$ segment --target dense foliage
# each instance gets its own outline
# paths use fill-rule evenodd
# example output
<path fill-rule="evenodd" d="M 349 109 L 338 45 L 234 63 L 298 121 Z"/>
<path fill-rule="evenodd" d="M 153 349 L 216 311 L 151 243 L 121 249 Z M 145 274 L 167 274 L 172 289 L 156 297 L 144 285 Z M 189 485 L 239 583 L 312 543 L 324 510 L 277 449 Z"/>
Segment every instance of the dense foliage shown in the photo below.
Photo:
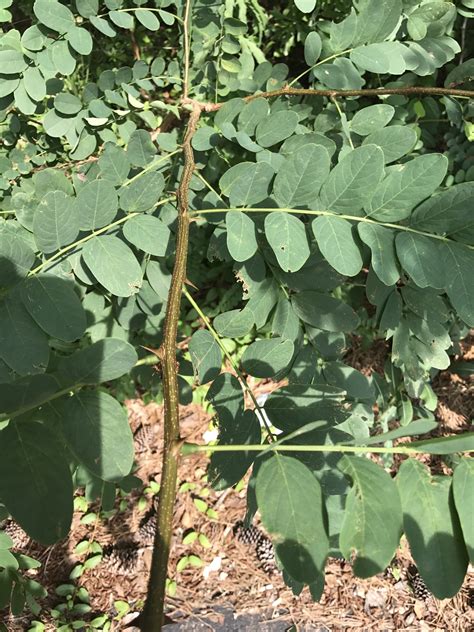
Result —
<path fill-rule="evenodd" d="M 298 0 L 272 3 L 261 0 L 74 0 L 0 1 L 0 444 L 0 502 L 31 537 L 48 545 L 67 535 L 72 519 L 74 489 L 85 487 L 89 497 L 110 498 L 133 470 L 133 440 L 114 380 L 130 373 L 141 390 L 158 389 L 157 358 L 146 350 L 160 347 L 174 261 L 178 218 L 176 190 L 186 184 L 191 220 L 185 297 L 181 312 L 181 336 L 200 322 L 179 362 L 180 397 L 188 402 L 191 383 L 210 384 L 207 396 L 219 421 L 220 437 L 209 464 L 213 481 L 220 490 L 238 483 L 249 468 L 248 521 L 258 511 L 273 540 L 285 580 L 297 593 L 307 584 L 315 600 L 322 594 L 326 556 L 341 555 L 352 562 L 355 575 L 367 578 L 388 566 L 404 531 L 425 583 L 440 599 L 457 593 L 474 550 L 472 527 L 473 460 L 460 454 L 474 449 L 472 434 L 437 438 L 436 397 L 430 383 L 438 371 L 448 368 L 460 341 L 474 324 L 474 133 L 472 95 L 474 64 L 470 52 L 474 3 L 437 0 Z M 16 612 L 34 598 L 21 571 L 32 563 L 9 551 L 9 539 L 0 532 L 0 608 L 11 601 Z M 352 333 L 387 340 L 385 375 L 368 378 L 342 361 Z M 246 382 L 246 376 L 287 380 L 260 408 Z M 414 456 L 418 452 L 445 455 L 454 476 L 434 475 Z M 187 182 L 181 146 L 190 111 L 198 114 L 188 132 L 196 164 Z M 408 453 L 394 479 L 385 471 L 393 452 Z M 250 342 L 237 362 L 229 339 Z M 418 437 L 406 447 L 392 447 L 392 441 L 405 435 Z M 235 369 L 222 373 L 223 351 Z M 365 458 L 372 445 L 384 462 Z M 230 443 L 236 452 L 218 451 Z"/>

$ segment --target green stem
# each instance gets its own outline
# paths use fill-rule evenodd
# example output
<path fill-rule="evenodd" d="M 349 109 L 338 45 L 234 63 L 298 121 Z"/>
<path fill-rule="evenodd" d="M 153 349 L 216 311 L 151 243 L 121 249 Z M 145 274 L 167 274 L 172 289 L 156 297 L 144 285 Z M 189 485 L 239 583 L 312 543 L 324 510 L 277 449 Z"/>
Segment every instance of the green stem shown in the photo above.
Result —
<path fill-rule="evenodd" d="M 214 338 L 237 375 L 242 386 L 246 391 L 250 397 L 256 409 L 263 412 L 263 408 L 258 402 L 252 390 L 249 386 L 245 377 L 239 367 L 230 354 L 223 343 L 219 335 L 214 328 L 205 313 L 204 313 L 185 287 L 183 289 L 183 293 L 203 321 L 208 330 Z M 269 425 L 265 418 L 265 414 L 261 413 L 261 417 L 270 440 L 274 440 L 274 436 Z"/>
<path fill-rule="evenodd" d="M 288 88 L 290 88 L 303 77 L 311 72 L 315 68 L 343 55 L 350 53 L 354 49 L 347 49 L 345 50 L 334 54 L 324 59 L 319 61 L 301 73 L 296 77 L 288 84 Z"/>
<path fill-rule="evenodd" d="M 182 149 L 179 148 L 171 152 L 165 156 L 161 157 L 155 161 L 154 161 L 137 174 L 125 182 L 122 186 L 127 186 L 140 178 L 147 173 L 153 170 L 160 164 L 167 161 L 175 155 L 181 153 Z"/>
<path fill-rule="evenodd" d="M 346 136 L 352 150 L 354 149 L 354 145 L 350 133 L 347 128 L 347 119 L 342 111 L 336 98 L 332 96 L 331 100 L 334 104 L 340 117 L 342 129 Z"/>
<path fill-rule="evenodd" d="M 28 276 L 32 276 L 40 272 L 50 264 L 59 259 L 64 255 L 74 250 L 79 246 L 81 246 L 93 238 L 107 232 L 113 228 L 122 224 L 141 213 L 131 213 L 111 223 L 106 226 L 87 235 L 81 239 L 65 247 L 58 251 L 51 257 L 40 264 L 29 272 Z M 175 200 L 175 197 L 169 197 L 157 203 L 155 208 Z"/>
<path fill-rule="evenodd" d="M 272 444 L 266 445 L 203 445 L 198 445 L 190 443 L 184 443 L 181 448 L 181 455 L 186 456 L 197 453 L 208 452 L 258 452 L 265 453 L 273 451 L 278 452 L 319 452 L 350 453 L 361 454 L 365 453 L 384 454 L 404 454 L 409 455 L 426 454 L 426 451 L 419 449 L 407 447 L 378 447 L 356 446 L 334 445 L 278 445 L 273 448 Z M 469 450 L 460 450 L 459 453 L 464 453 L 471 452 L 470 448 Z"/>
<path fill-rule="evenodd" d="M 233 207 L 224 209 L 210 209 L 194 210 L 190 213 L 195 216 L 227 212 L 248 212 L 257 213 L 284 212 L 294 214 L 321 216 L 331 216 L 348 220 L 350 221 L 368 223 L 378 225 L 389 228 L 412 233 L 450 243 L 460 244 L 461 242 L 457 242 L 447 237 L 419 230 L 406 226 L 392 223 L 377 221 L 370 218 L 337 213 L 326 210 L 312 210 L 285 208 L 276 208 L 264 207 L 260 208 L 248 207 Z M 462 244 L 465 248 L 474 249 L 474 245 Z"/>

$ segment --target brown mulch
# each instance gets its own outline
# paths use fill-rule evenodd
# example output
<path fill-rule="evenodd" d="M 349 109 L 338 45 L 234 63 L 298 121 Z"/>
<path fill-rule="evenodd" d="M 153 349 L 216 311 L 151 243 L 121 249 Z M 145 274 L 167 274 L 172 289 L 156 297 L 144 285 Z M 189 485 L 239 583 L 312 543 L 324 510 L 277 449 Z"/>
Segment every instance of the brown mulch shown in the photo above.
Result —
<path fill-rule="evenodd" d="M 404 541 L 392 565 L 392 571 L 366 580 L 355 578 L 348 563 L 330 560 L 326 569 L 326 587 L 320 603 L 313 603 L 307 589 L 298 598 L 286 587 L 279 573 L 268 574 L 261 569 L 252 549 L 233 537 L 233 524 L 244 517 L 246 502 L 245 487 L 216 493 L 208 484 L 206 473 L 207 459 L 203 454 L 182 459 L 179 471 L 179 488 L 175 519 L 174 540 L 170 565 L 170 576 L 176 583 L 176 593 L 168 598 L 169 615 L 172 620 L 219 621 L 218 606 L 234 609 L 235 614 L 258 613 L 269 620 L 296 624 L 300 629 L 340 631 L 357 630 L 445 631 L 464 632 L 474 629 L 474 616 L 470 602 L 474 594 L 474 569 L 470 568 L 462 589 L 454 599 L 441 601 L 431 598 L 427 601 L 415 600 L 404 571 L 412 561 Z M 48 588 L 49 596 L 45 602 L 45 612 L 56 603 L 55 586 L 68 581 L 69 572 L 85 558 L 74 553 L 75 546 L 84 539 L 95 540 L 103 546 L 130 542 L 153 498 L 140 490 L 135 490 L 124 499 L 117 498 L 115 511 L 108 517 L 87 525 L 81 522 L 82 514 L 76 511 L 69 539 L 50 547 L 40 547 L 18 531 L 15 537 L 18 550 L 41 560 L 42 568 L 29 573 Z M 152 550 L 148 545 L 139 547 L 136 562 L 129 568 L 115 568 L 103 562 L 78 580 L 89 592 L 94 613 L 114 613 L 114 601 L 125 600 L 138 612 L 143 604 Z M 158 449 L 162 439 L 162 407 L 155 404 L 144 405 L 140 400 L 129 400 L 127 404 L 130 422 L 136 441 L 138 466 L 136 473 L 144 482 L 159 481 L 161 465 Z M 435 414 L 447 431 L 456 432 L 467 427 L 473 411 L 472 382 L 454 373 L 441 372 L 435 381 L 434 388 L 440 400 Z M 182 408 L 182 434 L 188 441 L 202 443 L 211 423 L 210 417 L 197 404 Z M 368 372 L 382 370 L 387 348 L 383 342 L 370 352 L 355 344 L 350 363 L 358 368 L 365 366 Z M 191 530 L 204 534 L 210 543 L 209 548 L 197 542 L 184 544 L 183 539 Z M 181 571 L 175 570 L 180 559 L 192 554 L 201 560 L 201 566 L 189 566 Z M 28 619 L 21 617 L 7 623 L 9 632 L 28 630 Z M 258 384 L 257 393 L 273 390 L 275 386 Z M 46 616 L 40 616 L 49 630 L 57 629 Z M 464 359 L 473 351 L 471 347 L 464 347 Z M 124 626 L 116 621 L 112 630 L 121 630 Z M 217 512 L 209 517 L 202 508 Z"/>

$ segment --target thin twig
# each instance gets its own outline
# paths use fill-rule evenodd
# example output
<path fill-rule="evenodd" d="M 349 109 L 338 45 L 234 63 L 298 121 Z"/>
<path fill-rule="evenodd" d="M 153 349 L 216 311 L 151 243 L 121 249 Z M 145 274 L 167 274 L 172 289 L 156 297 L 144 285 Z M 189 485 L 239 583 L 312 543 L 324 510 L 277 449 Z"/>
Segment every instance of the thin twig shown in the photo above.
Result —
<path fill-rule="evenodd" d="M 412 233 L 450 243 L 460 245 L 468 249 L 474 250 L 474 246 L 459 242 L 444 236 L 419 230 L 408 226 L 393 223 L 378 221 L 366 216 L 355 216 L 346 214 L 342 214 L 326 210 L 314 210 L 286 208 L 262 207 L 231 207 L 224 209 L 203 209 L 190 211 L 192 215 L 197 218 L 202 215 L 213 214 L 225 212 L 264 213 L 278 212 L 314 216 L 332 216 L 350 221 L 374 224 L 389 228 Z"/>
<path fill-rule="evenodd" d="M 260 412 L 260 416 L 264 424 L 268 437 L 272 442 L 275 438 L 265 417 L 265 414 L 263 408 L 258 402 L 244 375 L 238 366 L 223 343 L 219 335 L 212 325 L 209 319 L 185 287 L 183 289 L 183 293 L 203 321 L 206 327 L 214 338 L 232 367 L 236 374 L 242 386 L 249 396 L 256 409 Z"/>

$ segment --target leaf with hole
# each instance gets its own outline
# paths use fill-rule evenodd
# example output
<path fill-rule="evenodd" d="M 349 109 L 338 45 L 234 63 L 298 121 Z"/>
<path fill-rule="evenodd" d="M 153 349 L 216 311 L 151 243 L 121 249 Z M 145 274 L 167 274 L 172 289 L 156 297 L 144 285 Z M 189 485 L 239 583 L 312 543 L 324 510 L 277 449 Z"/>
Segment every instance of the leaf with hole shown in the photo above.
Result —
<path fill-rule="evenodd" d="M 281 268 L 286 272 L 296 272 L 302 267 L 309 257 L 310 253 L 305 227 L 302 221 L 292 214 L 284 212 L 274 212 L 268 214 L 265 218 L 265 235 L 274 253 Z"/>

